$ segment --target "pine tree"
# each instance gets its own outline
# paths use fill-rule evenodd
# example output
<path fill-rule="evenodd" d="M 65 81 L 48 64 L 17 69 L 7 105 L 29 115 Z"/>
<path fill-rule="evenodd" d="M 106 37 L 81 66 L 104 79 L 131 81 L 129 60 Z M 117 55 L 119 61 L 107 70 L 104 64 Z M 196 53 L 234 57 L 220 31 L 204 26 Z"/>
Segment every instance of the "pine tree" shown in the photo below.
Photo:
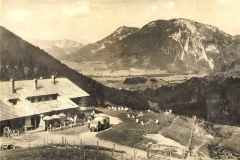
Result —
<path fill-rule="evenodd" d="M 10 79 L 9 76 L 9 71 L 7 67 L 5 66 L 7 65 L 2 65 L 1 70 L 0 78 L 2 81 L 6 81 Z"/>
<path fill-rule="evenodd" d="M 22 79 L 20 80 L 25 79 L 24 68 L 23 61 L 21 60 L 19 60 L 17 67 L 17 79 Z"/>
<path fill-rule="evenodd" d="M 28 79 L 32 79 L 34 76 L 34 64 L 32 60 L 32 57 L 30 57 L 28 61 L 28 70 L 29 68 L 28 73 Z"/>

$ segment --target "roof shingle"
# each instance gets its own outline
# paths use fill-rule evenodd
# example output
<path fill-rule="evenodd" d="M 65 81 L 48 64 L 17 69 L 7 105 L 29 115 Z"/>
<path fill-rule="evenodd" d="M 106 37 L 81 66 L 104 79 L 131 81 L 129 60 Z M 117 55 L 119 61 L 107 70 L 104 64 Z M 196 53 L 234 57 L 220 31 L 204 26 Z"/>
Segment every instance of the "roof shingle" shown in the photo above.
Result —
<path fill-rule="evenodd" d="M 15 81 L 15 88 L 16 92 L 12 94 L 12 82 L 0 82 L 0 110 L 1 112 L 0 117 L 0 121 L 22 117 L 38 114 L 44 113 L 52 111 L 68 109 L 72 108 L 76 108 L 79 106 L 70 100 L 70 98 L 85 97 L 90 95 L 77 86 L 72 82 L 66 78 L 57 78 L 55 84 L 51 83 L 51 79 L 41 79 L 37 81 L 37 91 L 34 87 L 34 82 L 31 80 Z M 57 99 L 53 100 L 40 102 L 36 102 L 32 103 L 26 99 L 28 97 L 44 95 L 54 94 L 58 93 Z M 15 99 L 18 98 L 17 104 L 13 105 L 7 100 L 11 99 Z"/>

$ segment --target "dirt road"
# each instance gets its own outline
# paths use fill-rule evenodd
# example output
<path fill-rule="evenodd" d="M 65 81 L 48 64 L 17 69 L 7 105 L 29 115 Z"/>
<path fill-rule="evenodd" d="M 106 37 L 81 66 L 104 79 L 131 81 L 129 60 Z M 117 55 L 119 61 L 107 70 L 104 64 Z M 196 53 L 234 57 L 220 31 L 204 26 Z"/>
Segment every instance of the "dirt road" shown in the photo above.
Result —
<path fill-rule="evenodd" d="M 49 143 L 58 144 L 62 143 L 62 141 L 66 139 L 69 145 L 70 144 L 80 145 L 80 142 L 85 143 L 85 145 L 97 145 L 97 141 L 99 145 L 100 146 L 110 148 L 115 148 L 115 150 L 125 151 L 127 153 L 123 155 L 126 157 L 127 155 L 130 158 L 135 156 L 137 160 L 138 159 L 147 159 L 147 153 L 148 152 L 121 145 L 115 144 L 112 142 L 104 140 L 101 140 L 95 136 L 99 132 L 92 132 L 88 131 L 86 132 L 87 125 L 85 125 L 80 127 L 72 128 L 73 131 L 78 130 L 83 130 L 83 126 L 85 131 L 84 133 L 76 134 L 64 134 L 63 135 L 61 131 L 48 132 L 44 131 L 33 133 L 32 132 L 28 138 L 28 134 L 23 135 L 19 137 L 15 137 L 14 139 L 2 138 L 1 137 L 0 142 L 7 142 L 5 141 L 11 142 L 15 142 L 16 146 L 19 146 L 24 148 L 31 147 L 37 146 L 41 146 L 45 145 Z M 118 118 L 109 116 L 109 115 L 105 115 L 110 117 L 111 123 L 110 121 L 111 125 L 115 125 L 120 123 L 121 122 Z M 99 116 L 103 116 L 106 114 L 99 114 Z M 31 139 L 30 144 L 28 139 Z M 115 158 L 118 159 L 120 158 Z"/>

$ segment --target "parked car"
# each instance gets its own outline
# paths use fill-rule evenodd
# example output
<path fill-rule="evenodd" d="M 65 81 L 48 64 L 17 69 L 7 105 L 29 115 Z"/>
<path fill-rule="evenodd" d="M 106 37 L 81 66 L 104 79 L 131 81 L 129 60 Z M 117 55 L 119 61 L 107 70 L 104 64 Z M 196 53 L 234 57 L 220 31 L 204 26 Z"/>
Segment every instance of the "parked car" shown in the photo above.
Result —
<path fill-rule="evenodd" d="M 90 124 L 90 128 L 89 126 L 91 132 L 96 131 L 98 132 L 99 131 L 109 128 L 110 121 L 109 117 L 105 116 L 98 116 L 100 117 L 96 117 L 92 120 L 91 120 Z"/>

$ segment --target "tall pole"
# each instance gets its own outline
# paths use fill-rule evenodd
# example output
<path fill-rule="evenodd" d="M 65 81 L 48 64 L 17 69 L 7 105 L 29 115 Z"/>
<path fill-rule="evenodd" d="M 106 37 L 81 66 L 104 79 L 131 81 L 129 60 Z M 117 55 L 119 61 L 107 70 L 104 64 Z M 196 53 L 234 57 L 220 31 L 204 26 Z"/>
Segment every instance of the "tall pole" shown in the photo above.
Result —
<path fill-rule="evenodd" d="M 196 116 L 193 116 L 193 121 L 191 133 L 189 140 L 189 142 L 187 148 L 189 149 L 191 142 L 193 134 L 194 124 L 195 124 Z"/>

